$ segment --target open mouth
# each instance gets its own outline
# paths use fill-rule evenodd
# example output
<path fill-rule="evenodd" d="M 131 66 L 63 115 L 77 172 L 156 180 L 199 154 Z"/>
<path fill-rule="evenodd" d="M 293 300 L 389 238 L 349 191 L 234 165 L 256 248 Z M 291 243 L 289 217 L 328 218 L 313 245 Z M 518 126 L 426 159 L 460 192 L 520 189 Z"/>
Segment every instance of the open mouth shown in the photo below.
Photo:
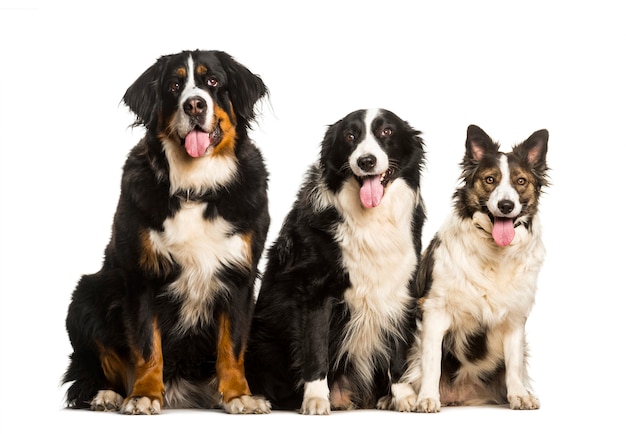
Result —
<path fill-rule="evenodd" d="M 361 185 L 360 192 L 360 199 L 363 206 L 367 208 L 373 208 L 377 206 L 381 203 L 384 194 L 384 190 L 391 180 L 394 173 L 394 168 L 390 168 L 382 174 L 360 177 L 356 177 Z"/>
<path fill-rule="evenodd" d="M 515 229 L 516 225 L 515 222 L 518 216 L 512 218 L 502 217 L 498 217 L 494 216 L 490 211 L 488 214 L 493 223 L 492 232 L 492 236 L 495 242 L 498 246 L 503 247 L 510 245 L 513 240 L 515 236 Z"/>
<path fill-rule="evenodd" d="M 194 158 L 205 156 L 209 148 L 216 146 L 221 141 L 222 133 L 219 123 L 211 132 L 207 132 L 197 126 L 188 133 L 182 141 L 182 143 L 188 155 Z"/>

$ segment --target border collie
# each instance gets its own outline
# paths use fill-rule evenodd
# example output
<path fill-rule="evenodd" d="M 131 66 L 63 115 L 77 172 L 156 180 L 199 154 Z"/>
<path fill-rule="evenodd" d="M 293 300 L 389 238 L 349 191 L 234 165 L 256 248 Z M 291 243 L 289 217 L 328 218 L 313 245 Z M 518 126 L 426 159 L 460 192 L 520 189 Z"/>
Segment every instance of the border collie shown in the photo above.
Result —
<path fill-rule="evenodd" d="M 525 324 L 534 303 L 538 277 L 545 253 L 541 237 L 538 208 L 541 191 L 548 184 L 546 159 L 548 136 L 547 130 L 539 130 L 507 153 L 499 152 L 499 146 L 479 127 L 470 124 L 467 130 L 466 150 L 462 165 L 461 183 L 454 195 L 454 208 L 452 214 L 439 230 L 423 254 L 418 281 L 420 331 L 408 376 L 418 391 L 417 412 L 439 412 L 441 405 L 509 404 L 511 409 L 538 409 L 540 404 L 530 388 L 527 367 Z"/>
<path fill-rule="evenodd" d="M 195 50 L 161 57 L 129 87 L 122 100 L 137 116 L 136 124 L 146 128 L 145 135 L 130 153 L 123 169 L 120 195 L 111 235 L 100 272 L 82 276 L 73 294 L 65 325 L 74 351 L 63 381 L 71 383 L 66 393 L 69 407 L 97 410 L 118 410 L 126 414 L 159 414 L 162 407 L 222 407 L 229 413 L 268 413 L 269 402 L 251 395 L 244 373 L 244 356 L 254 304 L 254 289 L 259 259 L 263 251 L 269 223 L 266 168 L 261 153 L 248 137 L 249 123 L 255 119 L 255 103 L 268 94 L 264 82 L 225 52 Z"/>
<path fill-rule="evenodd" d="M 399 382 L 407 367 L 407 356 L 415 335 L 417 307 L 416 282 L 421 244 L 421 233 L 425 215 L 420 192 L 420 179 L 424 155 L 423 143 L 419 132 L 393 113 L 384 109 L 356 110 L 329 127 L 322 142 L 319 159 L 308 171 L 292 208 L 285 219 L 277 239 L 268 251 L 268 259 L 255 310 L 247 362 L 248 377 L 252 391 L 268 398 L 275 409 L 299 410 L 302 414 L 329 414 L 332 409 L 373 408 L 381 398 L 387 408 L 409 412 L 418 397 L 410 384 Z"/>

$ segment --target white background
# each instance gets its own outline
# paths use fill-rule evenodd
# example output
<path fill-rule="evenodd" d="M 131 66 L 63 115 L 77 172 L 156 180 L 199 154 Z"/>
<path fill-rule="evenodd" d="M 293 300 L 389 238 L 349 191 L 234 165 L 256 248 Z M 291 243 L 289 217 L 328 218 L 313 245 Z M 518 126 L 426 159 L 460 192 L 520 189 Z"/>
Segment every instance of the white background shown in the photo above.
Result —
<path fill-rule="evenodd" d="M 384 0 L 292 2 L 207 0 L 193 3 L 181 1 L 116 3 L 36 1 L 0 2 L 0 297 L 0 432 L 25 432 L 48 427 L 66 432 L 109 432 L 113 430 L 230 432 L 328 430 L 435 432 L 527 432 L 552 426 L 562 433 L 574 429 L 625 432 L 619 408 L 624 390 L 624 174 L 626 103 L 626 15 L 619 1 L 433 2 Z M 264 416 L 231 416 L 219 411 L 166 410 L 158 417 L 133 417 L 63 409 L 63 389 L 59 384 L 71 350 L 63 324 L 73 288 L 81 275 L 99 270 L 118 196 L 121 168 L 126 155 L 143 133 L 128 127 L 133 118 L 120 102 L 127 87 L 161 55 L 195 48 L 225 50 L 264 79 L 272 94 L 252 135 L 264 154 L 271 173 L 270 198 L 272 221 L 268 242 L 272 241 L 292 201 L 306 167 L 315 159 L 326 127 L 354 109 L 374 107 L 389 108 L 424 133 L 428 159 L 422 188 L 429 219 L 423 236 L 426 244 L 449 210 L 463 152 L 466 126 L 475 122 L 507 149 L 542 127 L 550 130 L 548 159 L 552 183 L 542 199 L 543 226 L 548 255 L 527 333 L 531 350 L 530 372 L 543 408 L 532 412 L 516 412 L 498 407 L 446 408 L 438 415 L 404 414 L 376 411 L 337 412 L 326 418 L 279 412 Z"/>

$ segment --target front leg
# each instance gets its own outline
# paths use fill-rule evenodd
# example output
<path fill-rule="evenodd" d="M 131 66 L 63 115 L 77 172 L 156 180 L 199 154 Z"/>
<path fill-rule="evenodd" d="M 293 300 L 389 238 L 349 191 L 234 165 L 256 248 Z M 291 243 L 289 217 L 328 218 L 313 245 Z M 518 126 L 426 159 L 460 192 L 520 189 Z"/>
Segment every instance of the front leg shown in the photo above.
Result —
<path fill-rule="evenodd" d="M 377 403 L 377 409 L 390 410 L 405 412 L 412 412 L 417 410 L 417 395 L 407 376 L 410 350 L 414 344 L 415 332 L 407 325 L 406 330 L 411 330 L 404 339 L 395 342 L 394 355 L 391 359 L 389 368 L 390 376 L 390 394 L 379 399 Z"/>
<path fill-rule="evenodd" d="M 422 349 L 421 359 L 422 365 L 422 380 L 418 396 L 417 411 L 423 413 L 432 413 L 439 412 L 441 407 L 439 390 L 441 374 L 442 352 L 442 346 L 443 338 L 450 326 L 451 322 L 451 317 L 442 309 L 427 309 L 425 306 L 425 311 L 423 316 Z"/>
<path fill-rule="evenodd" d="M 270 413 L 271 405 L 264 398 L 252 396 L 244 373 L 244 346 L 240 339 L 233 339 L 232 332 L 233 326 L 227 313 L 220 313 L 219 320 L 216 371 L 218 382 L 218 390 L 222 397 L 222 405 L 226 412 L 231 414 Z"/>
<path fill-rule="evenodd" d="M 526 369 L 525 338 L 525 328 L 523 323 L 511 328 L 510 332 L 505 335 L 504 340 L 504 352 L 506 372 L 505 376 L 507 391 L 507 397 L 511 409 L 530 410 L 540 408 L 539 400 L 529 391 Z"/>
<path fill-rule="evenodd" d="M 300 336 L 302 340 L 301 344 L 302 356 L 302 378 L 304 385 L 303 401 L 299 412 L 306 415 L 329 415 L 331 410 L 330 393 L 327 379 L 329 362 L 328 354 L 329 344 L 329 328 L 332 305 L 327 300 L 322 306 L 316 309 L 306 310 L 303 313 L 304 333 Z"/>
<path fill-rule="evenodd" d="M 160 414 L 163 401 L 163 397 L 165 389 L 163 382 L 163 359 L 161 343 L 161 335 L 155 319 L 152 325 L 153 329 L 152 334 L 153 334 L 149 354 L 137 348 L 133 348 L 133 359 L 134 371 L 133 376 L 134 380 L 130 394 L 126 397 L 121 405 L 120 411 L 124 414 Z"/>

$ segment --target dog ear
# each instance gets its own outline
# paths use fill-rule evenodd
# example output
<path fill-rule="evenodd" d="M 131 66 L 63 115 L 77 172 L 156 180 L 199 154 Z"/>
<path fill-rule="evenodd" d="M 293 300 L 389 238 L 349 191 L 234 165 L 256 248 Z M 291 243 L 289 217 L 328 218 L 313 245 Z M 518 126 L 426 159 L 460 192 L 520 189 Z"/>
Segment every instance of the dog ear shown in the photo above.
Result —
<path fill-rule="evenodd" d="M 229 86 L 229 97 L 233 105 L 238 120 L 248 127 L 250 123 L 256 118 L 255 105 L 261 98 L 269 96 L 269 92 L 266 86 L 260 77 L 238 62 L 228 54 L 219 50 L 216 54 L 224 66 L 228 76 Z"/>
<path fill-rule="evenodd" d="M 170 56 L 162 56 L 135 81 L 127 90 L 123 97 L 123 101 L 130 110 L 137 116 L 133 126 L 143 125 L 149 129 L 156 124 L 158 112 L 161 106 L 161 92 L 159 88 L 161 81 L 163 72 Z"/>
<path fill-rule="evenodd" d="M 466 152 L 464 161 L 467 163 L 480 161 L 488 153 L 493 153 L 498 151 L 498 147 L 486 133 L 479 127 L 475 125 L 469 125 L 467 129 Z"/>
<path fill-rule="evenodd" d="M 546 165 L 546 158 L 549 134 L 547 130 L 543 129 L 535 132 L 530 136 L 520 145 L 516 146 L 515 151 L 521 151 L 520 157 L 528 161 L 530 165 L 540 170 Z"/>

